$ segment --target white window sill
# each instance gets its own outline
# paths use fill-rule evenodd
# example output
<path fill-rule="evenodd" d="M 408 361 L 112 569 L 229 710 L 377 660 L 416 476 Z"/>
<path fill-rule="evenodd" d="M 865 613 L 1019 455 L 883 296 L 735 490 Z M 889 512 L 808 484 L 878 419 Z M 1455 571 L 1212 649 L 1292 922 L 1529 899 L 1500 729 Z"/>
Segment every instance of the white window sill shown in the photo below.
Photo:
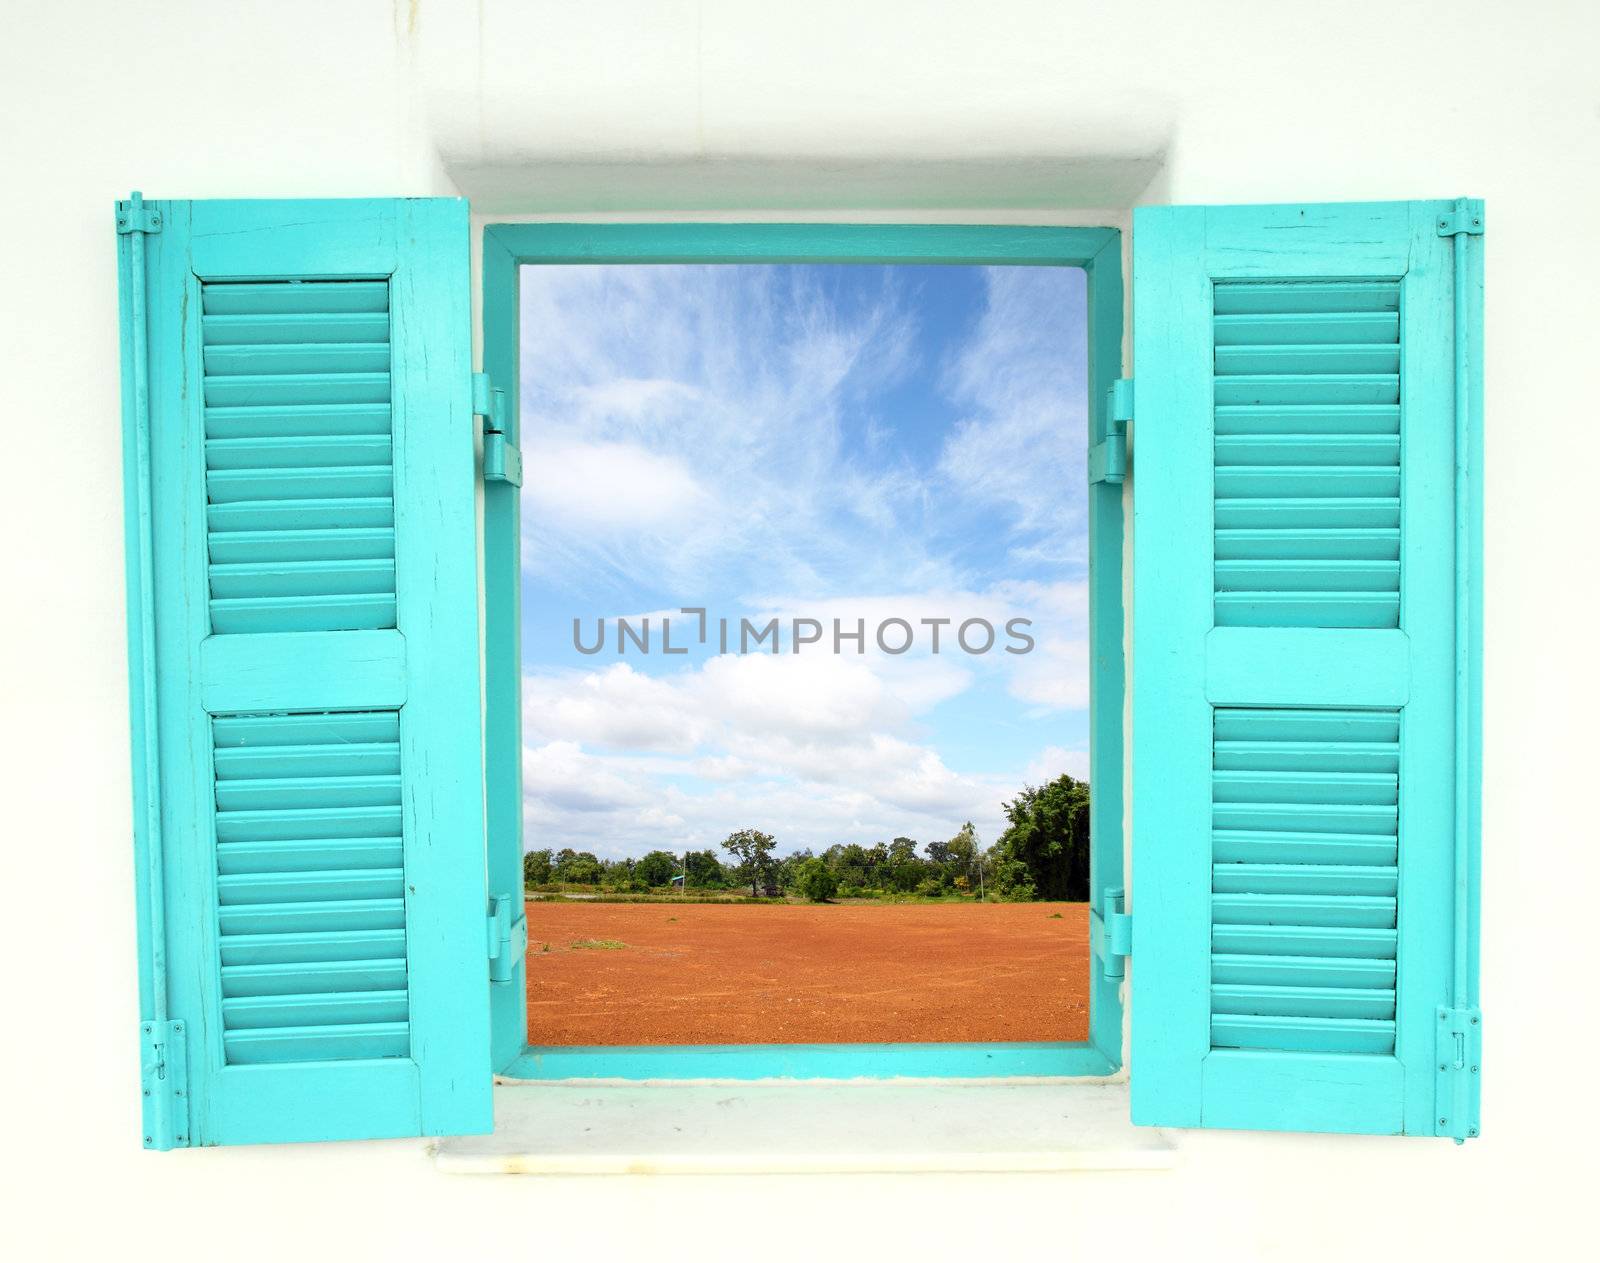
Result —
<path fill-rule="evenodd" d="M 868 1082 L 504 1083 L 495 1088 L 496 1129 L 493 1135 L 444 1139 L 435 1148 L 435 1162 L 442 1171 L 476 1174 L 744 1174 L 1040 1172 L 1171 1168 L 1177 1149 L 1160 1131 L 1130 1124 L 1127 1084 L 1077 1081 L 923 1081 Z"/>

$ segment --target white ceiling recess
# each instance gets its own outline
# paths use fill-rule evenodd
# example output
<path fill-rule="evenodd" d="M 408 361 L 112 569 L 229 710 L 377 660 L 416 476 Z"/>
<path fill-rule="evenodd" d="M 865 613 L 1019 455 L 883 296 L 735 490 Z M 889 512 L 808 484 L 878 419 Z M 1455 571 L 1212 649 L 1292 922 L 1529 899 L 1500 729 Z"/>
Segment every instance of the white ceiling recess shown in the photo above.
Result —
<path fill-rule="evenodd" d="M 906 207 L 1127 208 L 1159 171 L 1173 130 L 1170 100 L 1158 89 L 1128 86 L 1097 64 L 1116 25 L 1077 6 L 1014 0 L 993 4 L 865 5 L 833 1 L 791 6 L 668 0 L 603 6 L 487 0 L 476 6 L 421 2 L 410 12 L 408 37 L 421 111 L 446 171 L 479 212 L 692 210 L 721 208 L 858 209 Z"/>

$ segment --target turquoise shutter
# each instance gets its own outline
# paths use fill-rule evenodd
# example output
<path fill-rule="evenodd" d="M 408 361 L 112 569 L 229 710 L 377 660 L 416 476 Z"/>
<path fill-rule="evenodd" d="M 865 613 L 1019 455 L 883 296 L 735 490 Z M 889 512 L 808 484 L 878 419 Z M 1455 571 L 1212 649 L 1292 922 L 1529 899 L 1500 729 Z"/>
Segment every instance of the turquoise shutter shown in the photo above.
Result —
<path fill-rule="evenodd" d="M 467 205 L 454 200 L 138 202 L 118 205 L 122 300 L 126 492 L 145 1145 L 154 1147 L 477 1132 L 491 1127 L 480 728 Z"/>
<path fill-rule="evenodd" d="M 1476 881 L 1478 766 L 1481 203 L 1410 203 L 1138 210 L 1134 227 L 1135 443 L 1132 900 L 1137 932 L 1132 976 L 1131 1089 L 1135 1122 L 1163 1125 L 1451 1135 L 1477 1134 Z"/>

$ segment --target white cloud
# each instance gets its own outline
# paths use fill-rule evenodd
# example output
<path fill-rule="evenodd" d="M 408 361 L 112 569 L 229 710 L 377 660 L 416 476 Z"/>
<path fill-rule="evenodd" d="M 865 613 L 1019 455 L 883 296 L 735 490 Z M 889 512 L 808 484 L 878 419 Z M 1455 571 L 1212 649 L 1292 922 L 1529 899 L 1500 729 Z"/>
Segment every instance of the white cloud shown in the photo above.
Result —
<path fill-rule="evenodd" d="M 592 418 L 606 417 L 640 422 L 651 416 L 693 400 L 695 392 L 683 382 L 660 378 L 629 378 L 623 377 L 588 385 L 573 386 L 572 395 L 578 406 L 579 415 Z"/>
<path fill-rule="evenodd" d="M 1085 749 L 1070 749 L 1053 745 L 1045 748 L 1024 770 L 1024 779 L 1028 784 L 1037 785 L 1046 783 L 1065 773 L 1086 781 L 1089 774 L 1089 751 Z"/>
<path fill-rule="evenodd" d="M 929 712 L 969 689 L 994 655 L 958 662 L 939 657 L 844 656 L 800 653 L 718 656 L 659 677 L 618 661 L 598 670 L 533 673 L 523 682 L 528 845 L 581 845 L 605 855 L 637 853 L 640 847 L 713 845 L 734 828 L 753 823 L 776 832 L 784 849 L 906 833 L 925 841 L 948 836 L 970 818 L 991 841 L 1003 826 L 999 805 L 1021 787 L 1018 775 L 968 774 L 950 766 L 927 734 Z M 1079 753 L 1051 746 L 1030 765 L 1023 780 L 1078 768 Z"/>
<path fill-rule="evenodd" d="M 635 780 L 620 775 L 604 760 L 585 753 L 578 744 L 570 741 L 555 741 L 525 748 L 523 756 L 523 779 L 525 796 L 551 809 L 568 812 L 609 811 L 644 801 L 645 791 Z"/>
<path fill-rule="evenodd" d="M 524 446 L 524 461 L 533 468 L 560 472 L 558 477 L 540 477 L 527 481 L 524 492 L 530 511 L 574 534 L 597 529 L 612 531 L 659 528 L 686 520 L 711 501 L 682 459 L 624 442 L 535 441 Z"/>
<path fill-rule="evenodd" d="M 525 734 L 554 741 L 569 739 L 589 745 L 652 752 L 690 753 L 708 738 L 707 722 L 681 685 L 638 672 L 624 662 L 591 672 L 525 673 L 523 683 L 523 725 Z"/>
<path fill-rule="evenodd" d="M 542 747 L 530 754 L 542 779 L 530 785 L 525 808 L 526 846 L 586 849 L 609 859 L 660 847 L 673 850 L 713 848 L 735 828 L 754 826 L 774 832 L 781 852 L 804 847 L 819 850 L 836 842 L 882 840 L 904 833 L 925 842 L 951 836 L 966 819 L 976 819 L 981 836 L 991 842 L 1003 826 L 998 805 L 1020 785 L 959 776 L 943 765 L 936 752 L 907 744 L 881 741 L 835 753 L 814 747 L 787 750 L 787 773 L 718 782 L 682 785 L 673 777 L 636 767 L 624 778 L 606 766 L 606 779 L 589 781 L 570 802 L 567 776 L 587 776 L 609 760 Z M 759 749 L 763 758 L 777 751 L 776 744 Z"/>
<path fill-rule="evenodd" d="M 1010 695 L 1045 710 L 1080 710 L 1088 707 L 1090 665 L 1087 641 L 1083 639 L 1053 639 L 1044 642 L 1031 654 L 1019 660 L 1009 683 Z"/>

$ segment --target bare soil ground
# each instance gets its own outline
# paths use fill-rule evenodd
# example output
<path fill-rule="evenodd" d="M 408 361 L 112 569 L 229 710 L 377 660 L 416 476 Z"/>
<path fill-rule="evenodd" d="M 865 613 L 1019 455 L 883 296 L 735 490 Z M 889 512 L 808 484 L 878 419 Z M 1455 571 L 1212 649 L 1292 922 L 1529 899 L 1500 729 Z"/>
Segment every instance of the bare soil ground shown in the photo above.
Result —
<path fill-rule="evenodd" d="M 528 1007 L 531 1046 L 799 1043 L 1073 1041 L 1087 1039 L 1089 966 L 1087 904 L 766 905 L 620 904 L 529 901 Z"/>

